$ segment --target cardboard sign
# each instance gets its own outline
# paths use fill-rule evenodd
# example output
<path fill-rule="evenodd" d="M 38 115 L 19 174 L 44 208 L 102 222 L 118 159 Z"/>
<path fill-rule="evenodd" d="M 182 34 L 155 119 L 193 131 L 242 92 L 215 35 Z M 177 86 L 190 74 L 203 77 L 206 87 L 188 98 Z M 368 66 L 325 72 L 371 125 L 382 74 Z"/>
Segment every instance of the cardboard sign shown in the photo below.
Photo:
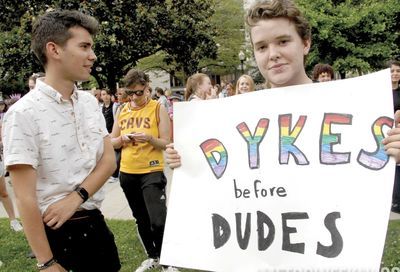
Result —
<path fill-rule="evenodd" d="M 395 167 L 394 160 L 387 156 L 381 143 L 386 131 L 393 126 L 393 106 L 389 69 L 357 78 L 266 90 L 221 99 L 177 103 L 174 107 L 174 127 L 175 147 L 181 156 L 182 166 L 174 171 L 161 259 L 161 263 L 181 267 L 218 271 L 379 271 L 390 210 Z"/>

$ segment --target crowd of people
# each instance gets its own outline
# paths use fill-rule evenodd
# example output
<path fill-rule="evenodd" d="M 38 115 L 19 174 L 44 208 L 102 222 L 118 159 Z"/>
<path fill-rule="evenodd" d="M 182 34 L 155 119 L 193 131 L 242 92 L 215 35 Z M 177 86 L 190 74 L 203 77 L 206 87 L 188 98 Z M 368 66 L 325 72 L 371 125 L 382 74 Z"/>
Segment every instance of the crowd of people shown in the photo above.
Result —
<path fill-rule="evenodd" d="M 182 163 L 179 153 L 173 146 L 173 106 L 175 102 L 197 100 L 218 99 L 255 91 L 255 83 L 250 75 L 241 75 L 236 82 L 223 82 L 213 85 L 209 76 L 202 73 L 193 74 L 187 80 L 184 97 L 159 88 L 151 90 L 149 78 L 144 72 L 132 69 L 123 78 L 123 87 L 117 89 L 115 98 L 109 89 L 93 90 L 91 94 L 77 89 L 75 82 L 88 80 L 94 63 L 97 58 L 93 49 L 93 37 L 98 31 L 97 19 L 77 11 L 53 10 L 36 19 L 32 32 L 32 50 L 43 65 L 45 73 L 28 80 L 31 91 L 10 108 L 2 118 L 2 137 L 4 145 L 4 165 L 10 175 L 26 237 L 37 261 L 37 269 L 44 271 L 119 271 L 121 267 L 117 245 L 100 209 L 104 196 L 103 185 L 107 182 L 119 182 L 135 219 L 140 237 L 148 258 L 135 270 L 141 272 L 160 266 L 159 260 L 161 251 L 167 210 L 166 179 L 162 169 L 167 165 L 172 168 L 179 167 Z M 329 64 L 316 64 L 311 77 L 305 71 L 304 60 L 309 52 L 311 44 L 311 33 L 309 24 L 292 1 L 272 0 L 258 1 L 249 9 L 246 22 L 249 27 L 256 63 L 269 88 L 274 88 L 334 80 L 336 75 Z M 389 131 L 384 141 L 386 152 L 400 163 L 400 128 L 396 127 Z M 400 109 L 400 62 L 391 62 L 391 66 L 395 111 Z M 4 175 L 0 172 L 0 194 L 14 230 L 22 230 L 22 226 L 14 227 L 15 215 L 4 185 Z M 397 180 L 397 170 L 392 210 L 400 212 L 400 187 Z M 174 266 L 162 267 L 162 271 L 179 271 Z M 399 111 L 395 116 L 397 122 L 400 117 Z"/>

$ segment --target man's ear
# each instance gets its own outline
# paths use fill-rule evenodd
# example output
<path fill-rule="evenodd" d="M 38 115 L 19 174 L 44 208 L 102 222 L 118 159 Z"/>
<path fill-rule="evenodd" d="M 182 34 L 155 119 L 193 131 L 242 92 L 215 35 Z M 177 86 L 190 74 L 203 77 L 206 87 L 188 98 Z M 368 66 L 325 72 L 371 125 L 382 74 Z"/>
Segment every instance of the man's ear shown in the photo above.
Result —
<path fill-rule="evenodd" d="M 304 41 L 304 48 L 303 53 L 304 55 L 308 55 L 309 52 L 311 47 L 311 39 L 307 39 L 305 40 Z"/>
<path fill-rule="evenodd" d="M 47 58 L 59 59 L 60 57 L 60 48 L 56 43 L 52 42 L 48 42 L 47 44 L 46 42 L 46 52 Z"/>

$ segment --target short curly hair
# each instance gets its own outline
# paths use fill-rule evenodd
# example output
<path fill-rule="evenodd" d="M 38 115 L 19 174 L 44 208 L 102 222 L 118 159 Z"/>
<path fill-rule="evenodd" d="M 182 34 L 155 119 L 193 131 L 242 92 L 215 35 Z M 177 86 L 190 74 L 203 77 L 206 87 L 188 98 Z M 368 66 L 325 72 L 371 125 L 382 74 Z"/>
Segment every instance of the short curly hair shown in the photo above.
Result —
<path fill-rule="evenodd" d="M 334 79 L 334 71 L 332 67 L 328 64 L 325 64 L 319 63 L 314 66 L 312 78 L 314 81 L 318 80 L 319 75 L 323 73 L 325 73 L 329 74 L 332 79 Z"/>
<path fill-rule="evenodd" d="M 134 69 L 130 69 L 123 79 L 123 83 L 124 87 L 133 87 L 137 85 L 142 85 L 147 86 L 150 81 L 148 75 L 142 71 Z"/>
<path fill-rule="evenodd" d="M 257 1 L 249 8 L 246 18 L 246 23 L 250 28 L 256 25 L 260 21 L 275 18 L 286 18 L 293 23 L 299 36 L 304 40 L 311 39 L 311 28 L 309 23 L 295 4 L 292 0 L 263 0 Z"/>

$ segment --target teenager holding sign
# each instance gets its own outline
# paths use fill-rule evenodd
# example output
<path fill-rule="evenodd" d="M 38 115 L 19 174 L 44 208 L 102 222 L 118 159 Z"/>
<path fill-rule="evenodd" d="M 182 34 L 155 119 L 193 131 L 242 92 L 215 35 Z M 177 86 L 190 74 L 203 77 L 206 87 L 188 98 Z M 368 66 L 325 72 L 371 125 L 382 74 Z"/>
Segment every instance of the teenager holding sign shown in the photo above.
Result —
<path fill-rule="evenodd" d="M 272 88 L 283 87 L 295 85 L 312 83 L 312 81 L 305 72 L 304 63 L 305 58 L 309 52 L 311 44 L 311 29 L 309 24 L 300 11 L 291 0 L 265 0 L 258 1 L 249 9 L 246 20 L 250 29 L 251 41 L 253 46 L 255 59 L 261 73 Z M 400 161 L 400 128 L 396 127 L 400 117 L 400 110 L 395 115 L 396 124 L 395 128 L 388 131 L 388 135 L 383 142 L 387 154 L 394 157 L 398 164 Z M 173 147 L 171 143 L 166 150 L 166 161 L 171 168 L 175 168 L 181 165 L 180 157 L 177 151 Z"/>

